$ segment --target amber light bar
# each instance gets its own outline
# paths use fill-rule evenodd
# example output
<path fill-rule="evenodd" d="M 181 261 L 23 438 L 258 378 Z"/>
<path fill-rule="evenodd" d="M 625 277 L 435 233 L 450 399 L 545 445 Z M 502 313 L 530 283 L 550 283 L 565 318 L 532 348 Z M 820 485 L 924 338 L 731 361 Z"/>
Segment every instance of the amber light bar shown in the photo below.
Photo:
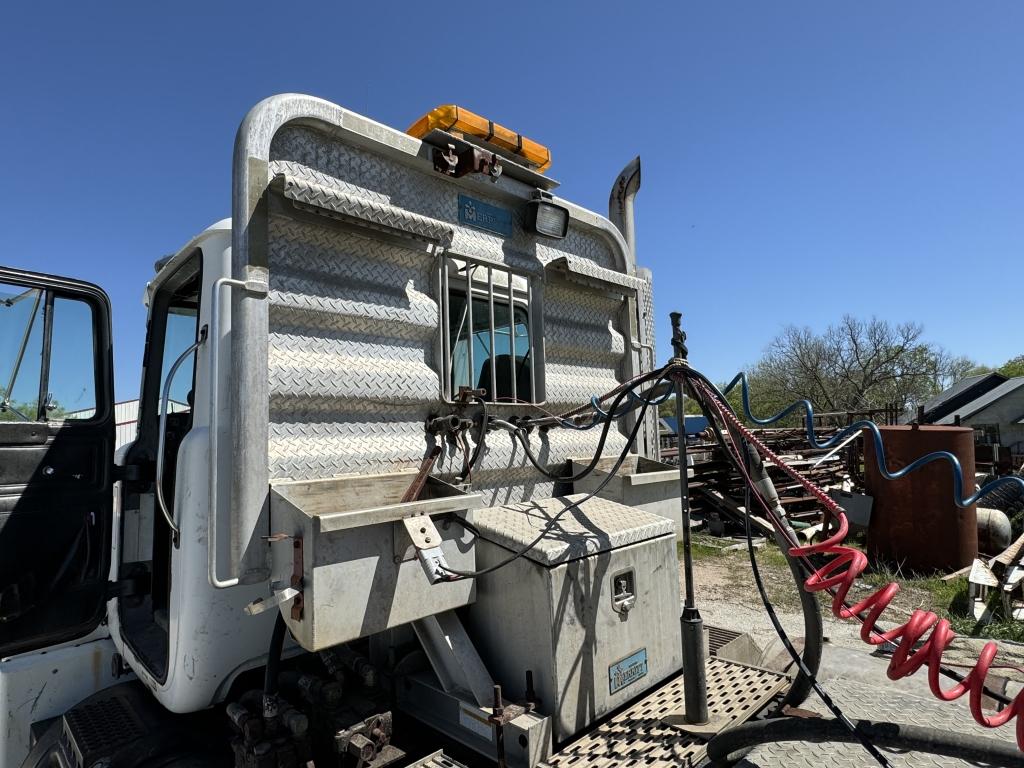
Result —
<path fill-rule="evenodd" d="M 540 172 L 544 171 L 551 165 L 551 154 L 548 148 L 519 134 L 474 113 L 456 105 L 443 105 L 432 110 L 418 120 L 406 132 L 417 138 L 422 138 L 436 128 L 448 132 L 456 132 L 473 137 L 522 158 Z"/>

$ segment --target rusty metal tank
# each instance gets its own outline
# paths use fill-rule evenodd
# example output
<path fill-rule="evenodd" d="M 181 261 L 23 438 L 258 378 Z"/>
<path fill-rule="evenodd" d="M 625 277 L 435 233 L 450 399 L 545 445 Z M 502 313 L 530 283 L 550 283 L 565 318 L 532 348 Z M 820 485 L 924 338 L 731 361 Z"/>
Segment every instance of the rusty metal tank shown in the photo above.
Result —
<path fill-rule="evenodd" d="M 865 468 L 866 490 L 874 499 L 867 539 L 868 554 L 871 559 L 919 572 L 940 571 L 948 572 L 971 565 L 978 552 L 978 532 L 975 506 L 963 509 L 954 503 L 952 471 L 948 462 L 933 462 L 898 480 L 888 481 L 880 474 L 870 433 L 865 432 Z M 927 453 L 945 450 L 957 456 L 964 470 L 966 492 L 973 490 L 974 464 L 974 431 L 969 428 L 922 425 L 880 426 L 889 472 L 901 469 Z"/>

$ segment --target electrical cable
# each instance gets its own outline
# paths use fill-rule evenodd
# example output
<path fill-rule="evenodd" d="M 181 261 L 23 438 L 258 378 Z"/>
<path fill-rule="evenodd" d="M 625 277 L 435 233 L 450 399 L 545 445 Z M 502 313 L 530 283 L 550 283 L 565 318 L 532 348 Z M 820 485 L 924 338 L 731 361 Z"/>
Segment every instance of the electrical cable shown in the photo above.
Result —
<path fill-rule="evenodd" d="M 536 537 L 526 545 L 513 553 L 509 557 L 490 567 L 475 571 L 461 571 L 441 566 L 442 570 L 451 575 L 450 581 L 479 577 L 505 567 L 526 554 L 539 544 L 557 524 L 560 519 L 568 512 L 579 507 L 583 503 L 597 496 L 614 477 L 628 455 L 643 423 L 643 417 L 651 403 L 645 400 L 637 419 L 616 462 L 596 488 L 577 500 L 567 505 L 546 523 Z M 655 373 L 659 378 L 659 383 L 665 378 L 664 369 Z M 461 518 L 454 518 L 461 523 Z"/>
<path fill-rule="evenodd" d="M 970 711 L 976 722 L 986 727 L 998 727 L 1017 717 L 1016 734 L 1018 746 L 1024 750 L 1024 716 L 1024 691 L 1020 692 L 1005 709 L 988 717 L 982 710 L 982 694 L 986 692 L 984 681 L 998 651 L 996 642 L 986 643 L 970 673 L 950 689 L 942 689 L 938 676 L 945 673 L 941 657 L 955 636 L 948 621 L 929 611 L 915 610 L 907 622 L 891 630 L 881 631 L 875 624 L 900 589 L 897 583 L 888 584 L 851 607 L 846 602 L 846 595 L 869 563 L 862 551 L 841 544 L 848 533 L 848 521 L 842 508 L 819 487 L 780 459 L 727 409 L 719 407 L 719 411 L 736 430 L 765 456 L 817 498 L 838 522 L 838 530 L 823 542 L 790 549 L 794 556 L 832 555 L 831 559 L 808 578 L 804 588 L 811 592 L 828 591 L 833 595 L 832 612 L 839 619 L 856 618 L 862 622 L 861 639 L 872 645 L 891 643 L 896 645 L 888 669 L 889 678 L 896 679 L 912 674 L 927 665 L 929 686 L 935 697 L 949 702 L 969 693 Z M 708 395 L 714 399 L 714 395 L 705 388 Z M 914 648 L 922 640 L 920 648 Z"/>
<path fill-rule="evenodd" d="M 859 420 L 846 427 L 828 440 L 819 443 L 815 435 L 813 405 L 806 399 L 796 401 L 771 417 L 759 418 L 751 413 L 749 398 L 749 384 L 745 373 L 740 371 L 725 388 L 723 396 L 740 384 L 743 408 L 746 416 L 750 421 L 761 426 L 766 426 L 777 422 L 799 409 L 803 410 L 809 443 L 816 449 L 829 449 L 851 435 L 866 430 L 871 431 L 879 472 L 887 480 L 897 480 L 934 461 L 946 461 L 952 467 L 954 502 L 961 508 L 969 507 L 987 494 L 1004 485 L 1017 484 L 1024 492 L 1024 478 L 1014 475 L 1005 476 L 994 479 L 968 497 L 963 497 L 964 473 L 958 458 L 948 451 L 937 451 L 925 455 L 899 470 L 892 472 L 888 469 L 882 437 L 878 426 L 871 420 Z"/>

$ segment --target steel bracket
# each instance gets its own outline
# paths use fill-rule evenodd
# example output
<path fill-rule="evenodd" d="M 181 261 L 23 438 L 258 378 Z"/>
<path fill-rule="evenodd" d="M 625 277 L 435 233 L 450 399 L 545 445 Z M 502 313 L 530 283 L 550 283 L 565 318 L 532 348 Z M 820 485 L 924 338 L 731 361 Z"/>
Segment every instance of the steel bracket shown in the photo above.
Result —
<path fill-rule="evenodd" d="M 473 173 L 480 173 L 489 176 L 492 181 L 497 181 L 503 170 L 500 158 L 497 154 L 479 148 L 470 144 L 463 145 L 457 150 L 455 144 L 449 143 L 445 149 L 434 147 L 432 156 L 435 171 L 457 178 Z"/>
<path fill-rule="evenodd" d="M 448 580 L 448 565 L 441 548 L 441 536 L 430 517 L 424 514 L 403 518 L 401 522 L 418 559 L 430 583 L 434 584 Z M 396 549 L 395 558 L 398 563 L 407 559 L 408 547 L 404 541 L 400 542 L 403 537 L 396 537 Z"/>

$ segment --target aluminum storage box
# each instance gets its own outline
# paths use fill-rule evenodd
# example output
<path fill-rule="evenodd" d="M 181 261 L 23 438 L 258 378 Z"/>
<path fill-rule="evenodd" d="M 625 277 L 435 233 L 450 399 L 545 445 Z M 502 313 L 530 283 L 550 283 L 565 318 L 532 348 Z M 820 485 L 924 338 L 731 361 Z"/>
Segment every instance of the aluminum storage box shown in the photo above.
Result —
<path fill-rule="evenodd" d="M 608 499 L 671 519 L 674 523 L 677 536 L 682 536 L 679 475 L 678 467 L 636 455 L 630 455 L 598 495 L 602 498 Z M 607 477 L 617 458 L 608 456 L 600 459 L 594 471 L 572 485 L 575 493 L 593 493 Z M 571 459 L 572 474 L 576 474 L 590 463 L 590 459 Z M 687 468 L 688 477 L 693 477 L 693 469 Z"/>
<path fill-rule="evenodd" d="M 469 632 L 490 672 L 510 700 L 522 700 L 526 693 L 526 671 L 532 669 L 540 713 L 552 716 L 556 743 L 570 738 L 607 713 L 639 695 L 681 669 L 679 574 L 673 523 L 665 518 L 600 498 L 591 498 L 566 512 L 533 550 L 504 567 L 477 579 L 477 601 L 465 612 Z M 480 535 L 477 545 L 477 568 L 492 567 L 535 539 L 546 524 L 566 507 L 586 497 L 578 495 L 478 510 L 473 518 Z"/>
<path fill-rule="evenodd" d="M 467 494 L 435 478 L 428 478 L 417 502 L 400 502 L 418 472 L 414 470 L 376 475 L 348 475 L 323 480 L 282 482 L 271 486 L 271 532 L 290 536 L 272 543 L 274 580 L 285 586 L 290 584 L 300 560 L 302 572 L 301 617 L 289 601 L 281 609 L 294 638 L 307 650 L 316 651 L 466 605 L 474 599 L 474 580 L 430 584 L 401 520 L 424 513 L 434 519 L 448 567 L 459 570 L 473 570 L 475 563 L 473 536 L 460 525 L 441 522 L 438 518 L 449 513 L 464 514 L 478 504 L 478 494 Z"/>

